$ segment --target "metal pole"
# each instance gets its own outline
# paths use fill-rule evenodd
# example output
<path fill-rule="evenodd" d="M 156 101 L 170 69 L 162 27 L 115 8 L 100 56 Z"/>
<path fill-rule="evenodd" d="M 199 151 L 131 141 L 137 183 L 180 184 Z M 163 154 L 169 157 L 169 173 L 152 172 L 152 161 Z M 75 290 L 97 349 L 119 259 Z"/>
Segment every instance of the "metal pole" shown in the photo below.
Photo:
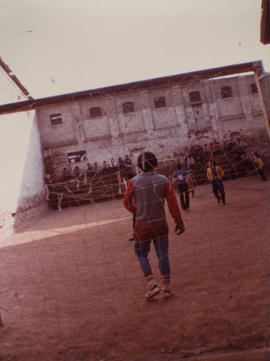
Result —
<path fill-rule="evenodd" d="M 270 76 L 267 75 L 264 71 L 263 67 L 262 62 L 258 62 L 254 63 L 254 70 L 256 82 L 261 102 L 263 109 L 264 116 L 266 124 L 267 131 L 269 139 L 270 141 Z M 269 84 L 268 88 L 264 83 L 266 80 L 264 79 L 269 76 Z"/>

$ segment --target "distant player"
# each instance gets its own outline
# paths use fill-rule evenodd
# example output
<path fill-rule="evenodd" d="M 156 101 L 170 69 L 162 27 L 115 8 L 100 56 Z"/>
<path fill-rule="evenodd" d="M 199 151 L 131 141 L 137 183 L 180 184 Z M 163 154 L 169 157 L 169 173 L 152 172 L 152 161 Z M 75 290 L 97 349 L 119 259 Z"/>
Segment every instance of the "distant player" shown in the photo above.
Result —
<path fill-rule="evenodd" d="M 189 173 L 190 173 L 187 177 L 187 181 L 189 190 L 189 194 L 190 193 L 192 194 L 192 198 L 196 197 L 195 196 L 195 179 L 192 174 L 192 170 L 190 169 L 189 168 Z"/>
<path fill-rule="evenodd" d="M 191 183 L 192 179 L 189 171 L 185 170 L 182 169 L 182 165 L 180 162 L 177 166 L 178 169 L 173 173 L 173 181 L 176 185 L 178 188 L 180 196 L 180 201 L 182 210 L 189 212 L 190 201 L 189 200 L 189 184 Z"/>
<path fill-rule="evenodd" d="M 136 219 L 134 232 L 135 242 L 135 250 L 139 263 L 147 282 L 148 290 L 145 296 L 146 300 L 150 300 L 162 291 L 161 290 L 152 273 L 152 269 L 148 257 L 149 250 L 152 239 L 159 262 L 159 269 L 162 276 L 163 292 L 164 298 L 170 298 L 172 294 L 170 286 L 170 265 L 168 251 L 168 225 L 166 219 L 164 199 L 166 199 L 170 213 L 176 223 L 175 230 L 179 236 L 185 229 L 174 191 L 172 186 L 166 177 L 154 171 L 158 163 L 156 156 L 150 152 L 144 152 L 138 158 L 138 167 L 144 172 L 132 178 L 129 182 L 128 188 L 123 200 L 124 206 L 131 212 L 136 215 Z"/>
<path fill-rule="evenodd" d="M 219 204 L 221 199 L 224 206 L 226 204 L 225 197 L 225 191 L 224 186 L 222 181 L 224 176 L 224 172 L 222 168 L 219 166 L 217 166 L 215 161 L 210 160 L 208 163 L 207 173 L 207 177 L 208 179 L 212 185 L 212 190 Z"/>
<path fill-rule="evenodd" d="M 257 152 L 255 152 L 253 156 L 253 157 L 255 168 L 257 171 L 257 172 L 260 176 L 262 181 L 266 181 L 266 178 L 264 172 L 264 164 L 261 158 Z"/>

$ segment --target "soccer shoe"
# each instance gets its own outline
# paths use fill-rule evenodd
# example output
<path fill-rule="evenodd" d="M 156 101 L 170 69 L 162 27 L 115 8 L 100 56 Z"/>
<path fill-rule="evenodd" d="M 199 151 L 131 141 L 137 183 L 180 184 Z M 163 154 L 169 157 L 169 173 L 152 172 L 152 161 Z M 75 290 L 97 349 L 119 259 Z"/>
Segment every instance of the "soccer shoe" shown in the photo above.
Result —
<path fill-rule="evenodd" d="M 168 289 L 164 288 L 163 291 L 163 295 L 164 299 L 168 299 L 172 297 L 173 294 L 170 289 Z"/>
<path fill-rule="evenodd" d="M 145 293 L 145 297 L 146 301 L 151 301 L 149 300 L 153 299 L 153 297 L 160 293 L 160 289 L 158 285 L 154 285 L 154 287 L 148 290 L 146 294 Z"/>

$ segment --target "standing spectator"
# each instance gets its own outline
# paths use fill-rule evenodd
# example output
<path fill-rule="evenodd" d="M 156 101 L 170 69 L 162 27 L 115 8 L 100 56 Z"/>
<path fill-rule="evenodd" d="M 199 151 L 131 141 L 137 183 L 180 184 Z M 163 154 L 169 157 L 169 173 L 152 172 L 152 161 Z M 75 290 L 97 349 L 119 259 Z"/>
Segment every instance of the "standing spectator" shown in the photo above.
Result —
<path fill-rule="evenodd" d="M 87 177 L 88 169 L 87 158 L 85 155 L 83 158 L 83 161 L 81 165 L 81 178 L 83 181 L 84 185 L 86 185 L 88 180 Z"/>
<path fill-rule="evenodd" d="M 184 153 L 180 153 L 180 154 L 177 161 L 182 164 L 186 163 L 185 162 L 185 157 Z"/>
<path fill-rule="evenodd" d="M 208 163 L 207 173 L 207 177 L 208 179 L 212 185 L 212 189 L 218 203 L 220 203 L 220 198 L 222 201 L 223 205 L 227 204 L 226 203 L 225 198 L 225 193 L 224 186 L 222 181 L 224 174 L 224 173 L 223 169 L 219 166 L 217 166 L 215 161 L 210 160 Z"/>
<path fill-rule="evenodd" d="M 109 172 L 112 173 L 116 172 L 117 170 L 117 166 L 116 166 L 114 158 L 111 158 L 111 163 L 107 166 L 109 166 Z"/>
<path fill-rule="evenodd" d="M 114 158 L 111 158 L 111 168 L 115 168 L 116 166 Z"/>
<path fill-rule="evenodd" d="M 185 146 L 184 151 L 184 155 L 186 158 L 189 154 L 190 153 L 189 148 L 188 146 Z"/>
<path fill-rule="evenodd" d="M 150 300 L 160 292 L 160 288 L 157 283 L 152 273 L 152 269 L 148 257 L 152 239 L 159 262 L 159 269 L 162 276 L 163 290 L 164 299 L 172 296 L 170 285 L 170 265 L 168 251 L 168 225 L 166 219 L 164 201 L 166 198 L 168 204 L 169 212 L 174 219 L 176 224 L 175 231 L 180 235 L 185 230 L 179 207 L 172 186 L 166 177 L 153 171 L 158 163 L 156 156 L 150 152 L 144 152 L 138 158 L 138 167 L 144 172 L 132 178 L 129 182 L 127 191 L 124 197 L 123 203 L 126 208 L 134 214 L 136 214 L 136 220 L 134 233 L 135 241 L 135 252 L 147 283 L 148 290 L 145 296 L 146 300 Z"/>
<path fill-rule="evenodd" d="M 241 173 L 241 175 L 246 176 L 251 169 L 253 169 L 252 161 L 251 163 L 249 157 L 244 151 L 241 155 L 241 162 L 240 160 L 239 165 L 241 165 L 240 171 Z"/>
<path fill-rule="evenodd" d="M 197 155 L 196 153 L 195 160 L 196 164 L 196 168 L 200 169 L 201 167 L 202 169 L 203 165 L 202 158 L 200 153 L 198 153 Z"/>
<path fill-rule="evenodd" d="M 102 171 L 105 173 L 107 173 L 109 169 L 109 166 L 105 160 L 103 162 L 103 166 Z"/>
<path fill-rule="evenodd" d="M 87 177 L 90 177 L 94 174 L 93 169 L 93 168 L 90 163 L 87 163 Z"/>
<path fill-rule="evenodd" d="M 123 159 L 121 158 L 123 157 L 119 157 L 118 160 L 118 169 L 120 172 L 120 178 L 123 179 L 121 178 L 125 177 L 125 163 Z"/>
<path fill-rule="evenodd" d="M 215 141 L 214 142 L 213 147 L 214 151 L 213 152 L 214 158 L 222 154 L 222 150 L 219 142 Z"/>
<path fill-rule="evenodd" d="M 131 167 L 132 164 L 131 160 L 128 155 L 125 155 L 124 163 L 126 167 Z"/>
<path fill-rule="evenodd" d="M 97 174 L 99 171 L 99 166 L 97 162 L 95 162 L 94 165 L 94 169 L 93 170 L 94 174 Z"/>
<path fill-rule="evenodd" d="M 195 196 L 195 180 L 191 169 L 189 169 L 189 174 L 186 179 L 187 179 L 187 181 L 189 192 L 193 193 L 192 194 L 192 198 L 196 197 Z"/>
<path fill-rule="evenodd" d="M 182 210 L 183 210 L 187 212 L 189 211 L 189 187 L 187 181 L 187 175 L 188 177 L 190 175 L 189 171 L 183 170 L 180 162 L 177 166 L 178 169 L 173 173 L 173 181 L 177 186 L 179 191 L 180 197 L 180 202 Z"/>
<path fill-rule="evenodd" d="M 243 154 L 245 147 L 245 143 L 242 141 L 241 137 L 237 137 L 235 142 L 235 146 L 239 153 L 242 154 Z"/>
<path fill-rule="evenodd" d="M 186 159 L 187 166 L 188 168 L 192 168 L 193 169 L 195 165 L 195 160 L 194 158 L 190 153 Z"/>
<path fill-rule="evenodd" d="M 120 157 L 118 159 L 118 169 L 120 170 L 125 168 L 125 164 L 124 160 Z"/>
<path fill-rule="evenodd" d="M 210 154 L 210 159 L 213 159 L 214 155 L 214 145 L 212 141 L 209 145 L 209 149 L 208 147 Z"/>
<path fill-rule="evenodd" d="M 50 174 L 49 173 L 45 173 L 44 178 L 46 184 L 53 183 L 53 180 Z"/>
<path fill-rule="evenodd" d="M 75 179 L 79 179 L 81 172 L 79 167 L 77 166 L 76 165 L 73 171 L 73 175 Z"/>
<path fill-rule="evenodd" d="M 72 178 L 71 175 L 70 167 L 64 167 L 63 172 L 63 179 L 64 181 L 68 181 Z"/>
<path fill-rule="evenodd" d="M 125 165 L 125 173 L 127 178 L 130 179 L 135 175 L 135 171 L 134 173 L 131 160 L 127 154 L 125 157 L 124 163 Z"/>
<path fill-rule="evenodd" d="M 210 158 L 211 154 L 208 148 L 208 144 L 204 144 L 203 155 L 205 163 L 206 162 L 208 162 Z"/>
<path fill-rule="evenodd" d="M 260 176 L 262 180 L 262 181 L 266 181 L 266 178 L 264 172 L 264 164 L 261 158 L 257 152 L 255 152 L 253 156 L 255 168 L 257 171 L 257 172 Z"/>

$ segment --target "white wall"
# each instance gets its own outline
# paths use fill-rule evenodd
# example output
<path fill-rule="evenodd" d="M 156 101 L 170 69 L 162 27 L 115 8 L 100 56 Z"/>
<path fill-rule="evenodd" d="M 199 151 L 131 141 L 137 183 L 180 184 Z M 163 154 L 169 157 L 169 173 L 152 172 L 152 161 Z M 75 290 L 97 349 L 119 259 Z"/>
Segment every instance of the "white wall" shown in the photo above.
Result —
<path fill-rule="evenodd" d="M 23 217 L 25 222 L 29 222 L 29 211 L 38 214 L 37 210 L 33 211 L 36 207 L 43 208 L 43 198 L 42 200 L 44 190 L 43 167 L 40 140 L 35 111 L 24 112 L 2 115 L 0 117 L 0 160 L 2 169 L 1 174 L 0 199 L 0 235 L 10 233 L 13 227 L 13 223 L 21 224 Z M 16 217 L 11 215 L 16 213 Z"/>

